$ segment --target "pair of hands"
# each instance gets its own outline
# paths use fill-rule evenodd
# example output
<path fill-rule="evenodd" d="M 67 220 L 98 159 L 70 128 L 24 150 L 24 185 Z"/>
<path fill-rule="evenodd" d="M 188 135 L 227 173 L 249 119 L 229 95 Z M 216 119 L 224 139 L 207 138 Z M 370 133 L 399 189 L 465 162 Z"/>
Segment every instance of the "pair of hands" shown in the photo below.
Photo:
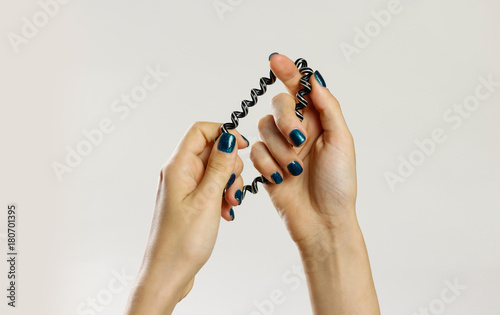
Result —
<path fill-rule="evenodd" d="M 295 95 L 301 87 L 299 81 L 302 76 L 292 61 L 285 56 L 275 54 L 270 59 L 271 69 L 287 88 L 289 94 L 280 94 L 272 99 L 272 115 L 261 118 L 258 128 L 263 141 L 252 144 L 251 159 L 256 169 L 271 182 L 264 186 L 290 234 L 301 252 L 312 252 L 326 238 L 335 236 L 335 231 L 355 221 L 356 182 L 355 159 L 353 140 L 342 115 L 339 103 L 326 87 L 318 72 L 311 78 L 312 92 L 308 95 L 309 105 L 305 110 L 303 123 L 295 115 Z M 240 204 L 239 198 L 243 185 L 242 173 L 243 163 L 237 154 L 238 150 L 248 147 L 248 142 L 235 130 L 220 136 L 220 123 L 198 122 L 189 129 L 169 161 L 162 167 L 152 228 L 138 284 L 156 291 L 155 296 L 176 303 L 190 291 L 196 274 L 209 258 L 215 245 L 221 217 L 228 221 L 235 218 L 231 208 Z M 235 180 L 230 186 L 226 187 L 234 173 Z"/>

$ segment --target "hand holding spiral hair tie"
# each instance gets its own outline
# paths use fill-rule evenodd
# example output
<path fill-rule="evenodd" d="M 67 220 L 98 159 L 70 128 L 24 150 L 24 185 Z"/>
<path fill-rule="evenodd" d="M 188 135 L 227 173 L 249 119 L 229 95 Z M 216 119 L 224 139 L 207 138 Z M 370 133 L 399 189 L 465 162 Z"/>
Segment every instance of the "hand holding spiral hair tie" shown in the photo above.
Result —
<path fill-rule="evenodd" d="M 193 285 L 195 276 L 211 255 L 218 233 L 221 216 L 230 222 L 235 218 L 232 206 L 240 204 L 245 192 L 257 193 L 257 182 L 268 183 L 264 186 L 274 206 L 284 222 L 291 237 L 299 250 L 307 280 L 313 314 L 380 314 L 365 244 L 356 217 L 355 209 L 357 189 L 354 143 L 343 117 L 339 103 L 326 87 L 326 83 L 318 71 L 314 72 L 314 79 L 309 81 L 313 73 L 302 58 L 294 62 L 285 56 L 274 54 L 270 59 L 271 68 L 270 77 L 260 79 L 260 89 L 251 89 L 251 100 L 242 101 L 242 110 L 232 113 L 230 123 L 223 124 L 202 122 L 193 125 L 179 145 L 175 153 L 162 169 L 155 208 L 155 212 L 148 245 L 135 287 L 128 304 L 127 315 L 158 314 L 171 314 L 176 304 L 188 294 Z M 271 102 L 272 114 L 261 118 L 258 128 L 262 140 L 252 144 L 250 157 L 255 167 L 262 175 L 243 189 L 243 180 L 240 175 L 243 168 L 243 163 L 236 150 L 248 147 L 248 143 L 235 129 L 238 125 L 238 120 L 248 114 L 248 108 L 255 105 L 259 96 L 265 93 L 268 86 L 278 79 L 283 82 L 288 92 L 277 95 Z"/>
<path fill-rule="evenodd" d="M 243 100 L 241 103 L 241 111 L 234 111 L 231 115 L 231 122 L 223 124 L 221 128 L 222 133 L 226 133 L 231 129 L 236 129 L 239 124 L 239 119 L 248 116 L 249 108 L 255 106 L 258 101 L 258 97 L 264 95 L 267 90 L 267 86 L 272 84 L 276 81 L 276 77 L 272 70 L 270 69 L 269 78 L 263 77 L 259 80 L 260 89 L 254 88 L 250 91 L 251 100 Z M 313 74 L 313 70 L 309 68 L 305 59 L 301 58 L 296 60 L 295 65 L 303 76 L 300 80 L 300 84 L 303 88 L 296 93 L 296 98 L 298 102 L 295 107 L 295 115 L 302 121 L 304 117 L 301 111 L 307 107 L 308 103 L 305 96 L 311 92 L 311 86 L 309 80 Z M 254 179 L 250 185 L 245 185 L 242 192 L 241 201 L 245 198 L 247 192 L 254 194 L 258 193 L 258 182 L 266 184 L 270 181 L 263 176 L 259 176 Z M 272 53 L 270 57 L 278 53 Z"/>

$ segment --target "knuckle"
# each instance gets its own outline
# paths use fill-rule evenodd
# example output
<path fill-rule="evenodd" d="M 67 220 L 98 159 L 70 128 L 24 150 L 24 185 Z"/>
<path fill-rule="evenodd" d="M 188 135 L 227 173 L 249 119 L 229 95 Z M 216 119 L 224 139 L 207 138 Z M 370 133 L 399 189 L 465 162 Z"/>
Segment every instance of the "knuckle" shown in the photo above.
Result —
<path fill-rule="evenodd" d="M 215 173 L 224 175 L 224 174 L 228 173 L 228 167 L 229 163 L 228 162 L 223 160 L 224 159 L 213 159 L 207 166 L 207 170 L 215 172 Z"/>
<path fill-rule="evenodd" d="M 290 94 L 281 92 L 283 93 L 276 94 L 272 99 L 271 102 L 272 105 L 280 104 L 280 103 L 288 101 L 293 98 Z"/>
<path fill-rule="evenodd" d="M 256 142 L 252 145 L 250 153 L 250 160 L 253 162 L 255 162 L 259 155 L 259 152 L 262 152 L 262 150 L 265 145 L 262 141 L 257 141 L 259 142 Z"/>
<path fill-rule="evenodd" d="M 193 123 L 192 123 L 189 129 L 188 128 L 188 133 L 193 132 L 198 132 L 209 129 L 218 127 L 221 124 L 211 122 L 203 121 L 197 121 Z"/>
<path fill-rule="evenodd" d="M 243 160 L 239 157 L 238 157 L 236 162 L 236 166 L 235 169 L 236 173 L 240 174 L 243 170 L 244 168 L 244 164 Z"/>
<path fill-rule="evenodd" d="M 258 129 L 261 130 L 268 128 L 273 122 L 274 124 L 274 117 L 271 115 L 266 115 L 259 120 L 258 125 Z"/>
<path fill-rule="evenodd" d="M 159 173 L 159 177 L 160 183 L 172 183 L 174 178 L 178 178 L 186 175 L 186 170 L 185 166 L 181 163 L 179 163 L 175 157 L 171 157 L 168 161 L 164 163 L 160 169 Z"/>
<path fill-rule="evenodd" d="M 198 121 L 197 121 L 193 123 L 189 129 L 192 130 L 196 130 L 201 129 L 201 127 L 203 123 L 204 122 Z"/>
<path fill-rule="evenodd" d="M 162 179 L 167 178 L 167 173 L 169 173 L 171 168 L 172 168 L 172 161 L 170 158 L 168 161 L 164 163 L 160 169 L 160 178 Z"/>
<path fill-rule="evenodd" d="M 333 95 L 331 95 L 331 98 L 333 102 L 335 105 L 340 107 L 340 103 L 338 99 Z"/>
<path fill-rule="evenodd" d="M 337 137 L 337 141 L 338 141 L 345 144 L 352 144 L 354 143 L 354 139 L 352 134 L 349 130 L 345 130 L 345 131 L 338 133 Z"/>

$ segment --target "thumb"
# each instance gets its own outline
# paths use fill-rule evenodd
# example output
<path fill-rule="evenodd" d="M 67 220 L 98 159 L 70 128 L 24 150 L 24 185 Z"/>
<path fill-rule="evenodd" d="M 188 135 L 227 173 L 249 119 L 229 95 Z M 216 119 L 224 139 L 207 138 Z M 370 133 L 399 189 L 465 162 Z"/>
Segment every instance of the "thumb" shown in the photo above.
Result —
<path fill-rule="evenodd" d="M 209 202 L 216 202 L 220 204 L 222 197 L 223 191 L 234 170 L 237 154 L 236 146 L 237 142 L 236 137 L 230 133 L 222 133 L 214 145 L 211 152 L 203 178 L 197 188 L 193 192 L 193 198 L 196 200 L 203 201 L 199 204 L 205 205 Z"/>

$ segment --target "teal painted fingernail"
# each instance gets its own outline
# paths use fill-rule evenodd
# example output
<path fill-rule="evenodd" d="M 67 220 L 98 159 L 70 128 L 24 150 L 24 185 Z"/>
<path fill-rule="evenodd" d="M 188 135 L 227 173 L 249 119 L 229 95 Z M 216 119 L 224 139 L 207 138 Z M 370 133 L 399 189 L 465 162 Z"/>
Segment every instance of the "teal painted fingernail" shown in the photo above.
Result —
<path fill-rule="evenodd" d="M 275 184 L 279 184 L 282 183 L 283 179 L 280 173 L 278 172 L 276 172 L 272 174 L 271 177 Z"/>
<path fill-rule="evenodd" d="M 233 209 L 231 208 L 229 213 L 231 217 L 232 221 L 234 221 L 235 217 Z"/>
<path fill-rule="evenodd" d="M 290 137 L 293 143 L 296 147 L 298 147 L 304 143 L 306 139 L 306 138 L 302 132 L 298 129 L 291 130 Z"/>
<path fill-rule="evenodd" d="M 289 164 L 288 165 L 287 167 L 290 172 L 293 176 L 297 176 L 301 174 L 303 170 L 302 166 L 296 161 L 294 161 Z"/>
<path fill-rule="evenodd" d="M 234 182 L 236 177 L 234 173 L 233 173 L 227 183 L 226 188 L 229 188 Z"/>
<path fill-rule="evenodd" d="M 319 71 L 315 71 L 314 74 L 315 77 L 318 82 L 321 86 L 326 87 L 326 83 L 324 79 L 320 73 Z"/>
<path fill-rule="evenodd" d="M 236 140 L 235 136 L 229 133 L 222 133 L 220 137 L 218 146 L 218 150 L 227 153 L 231 153 L 234 149 L 236 144 Z"/>
<path fill-rule="evenodd" d="M 242 191 L 238 189 L 235 193 L 235 198 L 239 203 L 240 205 L 242 202 Z"/>
<path fill-rule="evenodd" d="M 271 54 L 270 55 L 268 59 L 270 60 L 273 55 L 280 54 L 278 52 L 274 52 Z"/>
<path fill-rule="evenodd" d="M 242 135 L 241 135 L 243 139 L 247 142 L 247 147 L 250 146 L 250 143 L 247 138 Z"/>

